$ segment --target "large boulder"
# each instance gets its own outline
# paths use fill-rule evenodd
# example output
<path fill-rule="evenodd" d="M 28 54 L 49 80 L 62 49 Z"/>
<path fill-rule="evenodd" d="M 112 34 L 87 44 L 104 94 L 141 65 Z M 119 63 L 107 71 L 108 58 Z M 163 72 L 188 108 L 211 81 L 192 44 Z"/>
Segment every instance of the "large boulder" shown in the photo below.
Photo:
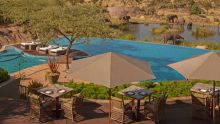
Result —
<path fill-rule="evenodd" d="M 25 33 L 23 32 L 23 28 L 18 26 L 3 26 L 5 27 L 1 27 L 0 30 L 0 41 L 2 44 L 3 45 L 18 43 L 32 40 L 30 33 Z"/>

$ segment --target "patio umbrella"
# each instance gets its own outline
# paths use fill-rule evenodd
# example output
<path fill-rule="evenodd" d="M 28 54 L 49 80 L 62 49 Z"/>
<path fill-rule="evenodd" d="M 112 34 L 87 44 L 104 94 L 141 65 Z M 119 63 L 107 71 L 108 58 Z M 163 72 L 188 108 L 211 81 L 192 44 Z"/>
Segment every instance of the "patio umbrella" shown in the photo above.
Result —
<path fill-rule="evenodd" d="M 147 62 L 136 59 L 123 55 L 110 52 L 98 55 L 83 59 L 73 61 L 68 72 L 67 76 L 86 81 L 93 82 L 96 84 L 105 86 L 110 89 L 109 95 L 111 100 L 111 88 L 131 82 L 135 82 L 137 81 L 155 79 L 155 77 L 151 70 L 150 66 Z M 111 101 L 110 103 L 110 108 L 111 106 Z"/>
<path fill-rule="evenodd" d="M 187 79 L 194 79 L 209 80 L 213 80 L 213 102 L 214 100 L 215 95 L 215 81 L 219 81 L 220 79 L 220 54 L 215 52 L 209 52 L 209 53 L 194 57 L 187 59 L 173 64 L 167 65 L 170 67 L 176 70 L 181 74 Z M 215 110 L 214 105 L 215 107 L 215 102 L 214 102 L 213 103 L 213 120 L 215 123 Z"/>

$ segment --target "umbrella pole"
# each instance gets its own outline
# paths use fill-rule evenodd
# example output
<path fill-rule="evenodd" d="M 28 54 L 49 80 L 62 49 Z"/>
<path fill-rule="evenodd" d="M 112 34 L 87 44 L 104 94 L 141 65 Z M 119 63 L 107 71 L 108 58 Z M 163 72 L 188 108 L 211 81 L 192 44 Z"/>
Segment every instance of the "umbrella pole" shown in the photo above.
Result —
<path fill-rule="evenodd" d="M 216 83 L 217 82 L 213 81 L 213 89 L 212 102 L 213 106 L 212 104 L 213 110 L 213 124 L 215 124 L 215 87 Z"/>
<path fill-rule="evenodd" d="M 111 89 L 109 89 L 109 124 L 111 123 L 111 98 L 112 92 L 111 94 Z"/>

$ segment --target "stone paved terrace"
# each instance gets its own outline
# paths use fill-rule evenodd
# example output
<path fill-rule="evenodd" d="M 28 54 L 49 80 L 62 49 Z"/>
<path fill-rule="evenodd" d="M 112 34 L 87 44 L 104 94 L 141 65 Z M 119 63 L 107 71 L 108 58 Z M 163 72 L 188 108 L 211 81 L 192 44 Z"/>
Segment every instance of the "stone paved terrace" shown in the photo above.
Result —
<path fill-rule="evenodd" d="M 21 70 L 20 73 L 24 75 L 24 78 L 21 79 L 21 83 L 20 84 L 24 86 L 28 86 L 31 81 L 34 80 L 38 81 L 44 85 L 48 84 L 47 83 L 46 79 L 45 81 L 45 76 L 46 74 L 49 70 L 48 64 L 43 64 L 34 66 Z M 67 77 L 66 74 L 66 65 L 64 64 L 60 64 L 58 71 L 61 72 L 60 75 L 58 82 L 62 82 L 63 83 L 68 82 L 74 80 L 75 82 L 79 82 L 79 83 L 81 82 L 88 83 L 88 82 L 80 80 L 75 79 L 71 77 Z M 18 77 L 19 73 L 19 72 L 14 72 L 16 73 L 9 74 L 14 77 Z"/>
<path fill-rule="evenodd" d="M 46 79 L 45 81 L 45 76 L 46 74 L 49 70 L 48 64 L 42 64 L 40 65 L 34 66 L 21 70 L 21 72 L 24 76 L 25 77 L 21 79 L 21 85 L 28 86 L 30 82 L 30 81 L 35 80 L 40 82 L 45 85 L 47 84 Z M 61 64 L 59 67 L 59 72 L 62 72 L 60 73 L 59 82 L 68 82 L 72 79 L 66 78 L 66 74 L 65 69 L 66 71 L 65 67 L 66 68 L 64 64 Z M 17 77 L 19 74 L 19 72 L 15 72 L 15 73 L 9 75 Z"/>
<path fill-rule="evenodd" d="M 37 124 L 39 123 L 35 120 L 30 120 L 29 116 L 28 115 L 28 106 L 26 102 L 21 100 L 17 101 L 13 100 L 0 99 L 0 124 Z M 161 124 L 211 124 L 211 121 L 202 120 L 196 119 L 192 119 L 191 114 L 191 101 L 189 98 L 188 100 L 180 101 L 182 100 L 170 101 L 168 102 L 166 108 L 166 122 L 162 122 Z M 101 124 L 108 123 L 108 104 L 106 103 L 98 104 L 100 103 L 90 102 L 85 102 L 83 106 L 83 109 L 81 113 L 81 117 L 77 119 L 77 124 Z M 71 121 L 63 118 L 60 119 L 47 122 L 44 124 L 71 124 Z M 153 124 L 155 123 L 149 120 L 142 120 L 139 122 L 131 122 L 129 123 L 138 124 Z M 220 124 L 220 123 L 219 119 L 216 123 L 216 124 Z M 117 124 L 116 122 L 112 122 L 112 124 Z"/>

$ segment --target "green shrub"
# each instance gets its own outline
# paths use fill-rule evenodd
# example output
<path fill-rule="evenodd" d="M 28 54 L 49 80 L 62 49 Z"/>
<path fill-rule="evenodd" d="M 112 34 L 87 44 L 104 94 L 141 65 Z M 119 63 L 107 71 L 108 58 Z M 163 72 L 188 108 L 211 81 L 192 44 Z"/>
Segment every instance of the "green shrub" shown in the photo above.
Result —
<path fill-rule="evenodd" d="M 189 96 L 190 96 L 190 90 L 193 85 L 198 82 L 208 84 L 212 84 L 212 82 L 211 81 L 197 80 L 193 80 L 191 81 L 178 81 L 180 82 L 172 81 L 166 81 L 160 82 L 157 84 L 153 83 L 155 82 L 143 81 L 138 84 L 137 85 L 141 87 L 150 89 L 150 90 L 154 91 L 154 96 L 159 96 L 166 93 L 169 97 Z M 68 87 L 73 88 L 73 90 L 75 94 L 78 93 L 83 92 L 86 98 L 91 99 L 108 99 L 109 97 L 109 89 L 103 86 L 100 86 L 92 83 L 90 84 L 86 84 L 80 83 L 80 84 L 72 82 L 69 83 L 65 85 Z M 122 97 L 118 92 L 132 85 L 133 84 L 123 84 L 125 85 L 118 86 L 112 89 L 112 96 L 114 96 L 120 98 Z M 220 82 L 216 82 L 216 86 L 220 86 Z M 125 99 L 129 99 L 128 97 L 124 97 Z"/>
<path fill-rule="evenodd" d="M 132 34 L 126 34 L 128 35 L 124 35 L 122 38 L 122 39 L 127 40 L 135 40 L 136 38 L 136 36 Z"/>
<path fill-rule="evenodd" d="M 10 77 L 7 71 L 1 68 L 0 69 L 0 83 L 1 83 L 8 80 Z"/>
<path fill-rule="evenodd" d="M 194 15 L 192 14 L 197 15 L 198 15 L 202 13 L 202 9 L 196 4 L 193 4 L 190 8 L 189 10 L 191 15 Z"/>

